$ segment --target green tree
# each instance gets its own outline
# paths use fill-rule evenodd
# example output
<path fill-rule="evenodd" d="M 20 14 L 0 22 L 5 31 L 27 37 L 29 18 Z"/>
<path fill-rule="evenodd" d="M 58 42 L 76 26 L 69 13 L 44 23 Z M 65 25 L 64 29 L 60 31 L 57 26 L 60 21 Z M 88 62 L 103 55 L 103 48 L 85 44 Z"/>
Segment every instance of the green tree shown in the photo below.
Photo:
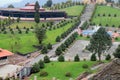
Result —
<path fill-rule="evenodd" d="M 15 7 L 11 4 L 7 6 L 9 7 L 7 8 L 13 8 Z"/>
<path fill-rule="evenodd" d="M 80 61 L 80 59 L 78 55 L 78 53 L 74 58 L 75 63 L 76 62 Z"/>
<path fill-rule="evenodd" d="M 17 20 L 18 24 L 20 21 L 20 17 L 18 17 Z"/>
<path fill-rule="evenodd" d="M 43 69 L 45 67 L 44 62 L 45 61 L 40 60 L 39 63 L 40 69 Z"/>
<path fill-rule="evenodd" d="M 49 63 L 50 61 L 49 57 L 47 55 L 45 56 L 44 57 L 44 61 L 45 63 Z"/>
<path fill-rule="evenodd" d="M 35 34 L 39 42 L 39 44 L 41 44 L 46 35 L 46 30 L 44 28 L 40 27 L 36 27 L 35 30 Z"/>
<path fill-rule="evenodd" d="M 59 63 L 60 62 L 64 62 L 65 60 L 63 55 L 60 55 L 58 58 Z"/>
<path fill-rule="evenodd" d="M 55 55 L 59 55 L 62 54 L 62 50 L 61 47 L 58 47 L 55 52 L 57 54 Z"/>
<path fill-rule="evenodd" d="M 35 12 L 34 19 L 37 24 L 40 22 L 40 17 L 39 10 L 40 6 L 38 2 L 39 1 L 36 1 L 35 6 Z"/>
<path fill-rule="evenodd" d="M 45 5 L 47 7 L 51 7 L 53 3 L 52 0 L 48 0 Z"/>
<path fill-rule="evenodd" d="M 96 54 L 92 54 L 91 57 L 91 61 L 96 61 L 97 59 L 96 58 Z"/>
<path fill-rule="evenodd" d="M 60 36 L 57 36 L 56 41 L 56 42 L 60 42 Z"/>
<path fill-rule="evenodd" d="M 41 51 L 42 55 L 43 54 L 47 53 L 47 47 L 45 45 Z"/>
<path fill-rule="evenodd" d="M 101 55 L 105 50 L 109 49 L 112 45 L 112 39 L 110 35 L 106 32 L 105 28 L 102 27 L 98 29 L 98 31 L 93 34 L 90 40 L 90 42 L 88 46 L 87 45 L 87 49 L 93 53 L 99 54 L 98 55 L 99 61 L 101 61 Z"/>
<path fill-rule="evenodd" d="M 52 49 L 52 44 L 49 43 L 47 46 L 48 49 Z"/>
<path fill-rule="evenodd" d="M 40 67 L 38 63 L 35 63 L 32 67 L 31 71 L 32 73 L 36 73 L 40 71 Z"/>
<path fill-rule="evenodd" d="M 104 59 L 109 60 L 111 59 L 111 55 L 109 54 L 105 56 L 107 57 Z"/>
<path fill-rule="evenodd" d="M 120 58 L 120 44 L 113 54 L 115 58 Z"/>

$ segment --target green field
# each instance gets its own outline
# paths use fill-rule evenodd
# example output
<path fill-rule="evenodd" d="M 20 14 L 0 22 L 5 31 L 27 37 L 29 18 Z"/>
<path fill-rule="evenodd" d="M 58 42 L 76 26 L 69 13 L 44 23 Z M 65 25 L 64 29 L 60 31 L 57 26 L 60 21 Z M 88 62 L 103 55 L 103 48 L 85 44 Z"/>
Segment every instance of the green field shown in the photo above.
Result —
<path fill-rule="evenodd" d="M 21 34 L 15 33 L 14 35 L 10 34 L 1 34 L 0 32 L 0 38 L 1 36 L 0 41 L 0 48 L 7 49 L 14 52 L 19 52 L 25 54 L 29 52 L 35 51 L 37 49 L 32 46 L 34 45 L 38 45 L 38 41 L 35 36 L 35 34 L 30 31 L 29 32 L 28 34 L 23 33 Z M 45 40 L 42 42 L 45 44 L 52 43 L 50 44 L 55 44 L 56 43 L 55 40 L 57 36 L 62 34 L 64 32 L 69 28 L 71 27 L 72 23 L 68 24 L 64 26 L 54 30 L 49 31 L 48 29 L 46 33 L 46 37 Z"/>
<path fill-rule="evenodd" d="M 72 76 L 73 80 L 75 80 L 79 75 L 89 69 L 86 69 L 82 68 L 83 64 L 86 64 L 90 67 L 96 63 L 97 62 L 87 61 L 82 61 L 78 62 L 53 62 L 46 64 L 44 69 L 40 71 L 47 71 L 48 72 L 48 76 L 46 77 L 40 77 L 39 73 L 33 74 L 32 74 L 30 78 L 32 78 L 29 80 L 34 80 L 34 76 L 37 76 L 37 79 L 40 80 L 50 80 L 54 77 L 55 77 L 60 80 L 69 80 L 69 78 L 64 76 L 66 75 L 65 74 L 68 72 L 70 72 L 72 74 L 71 78 Z"/>
<path fill-rule="evenodd" d="M 67 11 L 65 12 L 69 15 L 67 16 L 79 16 L 84 6 L 82 5 L 76 5 L 78 6 L 74 6 L 62 9 L 60 10 Z"/>
<path fill-rule="evenodd" d="M 102 26 L 106 26 L 107 23 L 109 25 L 107 26 L 111 26 L 110 27 L 114 25 L 116 26 L 114 27 L 116 27 L 120 26 L 120 21 L 119 23 L 120 19 L 120 10 L 109 6 L 97 6 L 97 8 L 95 12 L 95 14 L 92 20 L 92 23 L 95 23 L 97 25 L 102 24 Z M 114 16 L 115 14 L 116 16 L 117 17 Z M 99 15 L 99 16 L 98 17 L 98 15 Z M 103 16 L 104 15 L 106 16 Z M 109 15 L 110 15 L 110 16 L 109 17 Z"/>

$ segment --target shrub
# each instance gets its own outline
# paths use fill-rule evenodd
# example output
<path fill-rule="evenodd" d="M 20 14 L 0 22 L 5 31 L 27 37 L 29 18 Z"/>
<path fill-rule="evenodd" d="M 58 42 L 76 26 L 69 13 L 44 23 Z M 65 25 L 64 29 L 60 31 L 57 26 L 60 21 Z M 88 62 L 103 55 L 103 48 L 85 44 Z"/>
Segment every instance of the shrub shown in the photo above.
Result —
<path fill-rule="evenodd" d="M 91 61 L 96 61 L 97 59 L 96 58 L 96 54 L 95 53 L 91 55 Z"/>
<path fill-rule="evenodd" d="M 40 74 L 40 76 L 44 77 L 49 75 L 48 74 L 46 71 L 41 71 Z"/>
<path fill-rule="evenodd" d="M 0 79 L 1 80 L 3 80 L 1 76 Z"/>
<path fill-rule="evenodd" d="M 82 68 L 86 69 L 90 67 L 86 64 L 84 64 L 83 63 Z"/>
<path fill-rule="evenodd" d="M 120 45 L 119 45 L 115 52 L 113 54 L 115 58 L 120 58 Z"/>
<path fill-rule="evenodd" d="M 71 77 L 72 76 L 70 72 L 68 72 L 64 75 L 67 77 Z"/>
<path fill-rule="evenodd" d="M 5 80 L 10 80 L 10 78 L 6 77 Z"/>
<path fill-rule="evenodd" d="M 50 61 L 49 57 L 47 55 L 45 56 L 44 57 L 44 61 L 45 63 L 49 63 Z"/>
<path fill-rule="evenodd" d="M 76 62 L 80 61 L 80 59 L 78 55 L 78 53 L 74 58 L 75 63 Z"/>
<path fill-rule="evenodd" d="M 44 62 L 45 61 L 40 60 L 39 63 L 40 68 L 43 69 L 45 67 Z"/>
<path fill-rule="evenodd" d="M 110 54 L 108 54 L 105 59 L 108 60 L 112 59 L 111 58 Z"/>
<path fill-rule="evenodd" d="M 60 62 L 64 62 L 65 60 L 64 61 L 64 56 L 62 55 L 61 54 L 58 58 L 59 63 Z"/>
<path fill-rule="evenodd" d="M 32 73 L 36 73 L 39 72 L 40 68 L 38 63 L 35 63 L 32 67 L 31 71 Z"/>

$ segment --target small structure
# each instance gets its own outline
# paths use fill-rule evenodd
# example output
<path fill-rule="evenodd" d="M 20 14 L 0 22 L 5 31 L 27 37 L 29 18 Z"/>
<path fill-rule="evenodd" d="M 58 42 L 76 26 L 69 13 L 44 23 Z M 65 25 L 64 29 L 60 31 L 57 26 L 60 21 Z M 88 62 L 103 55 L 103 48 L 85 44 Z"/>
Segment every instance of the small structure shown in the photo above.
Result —
<path fill-rule="evenodd" d="M 98 3 L 99 4 L 103 3 L 103 4 L 107 2 L 104 0 L 84 0 L 83 2 L 86 4 L 94 3 Z"/>
<path fill-rule="evenodd" d="M 0 47 L 0 66 L 3 65 L 7 64 L 8 62 L 9 64 L 8 57 L 13 55 L 13 53 L 7 50 L 1 49 Z"/>

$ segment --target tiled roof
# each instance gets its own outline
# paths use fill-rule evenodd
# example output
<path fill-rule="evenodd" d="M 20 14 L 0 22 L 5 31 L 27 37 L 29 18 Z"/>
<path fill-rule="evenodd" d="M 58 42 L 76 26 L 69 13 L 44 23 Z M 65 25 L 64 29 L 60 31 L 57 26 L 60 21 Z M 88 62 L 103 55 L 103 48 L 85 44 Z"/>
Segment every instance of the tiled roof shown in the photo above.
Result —
<path fill-rule="evenodd" d="M 1 49 L 0 47 L 0 57 L 10 56 L 14 54 L 13 53 L 7 50 Z"/>

